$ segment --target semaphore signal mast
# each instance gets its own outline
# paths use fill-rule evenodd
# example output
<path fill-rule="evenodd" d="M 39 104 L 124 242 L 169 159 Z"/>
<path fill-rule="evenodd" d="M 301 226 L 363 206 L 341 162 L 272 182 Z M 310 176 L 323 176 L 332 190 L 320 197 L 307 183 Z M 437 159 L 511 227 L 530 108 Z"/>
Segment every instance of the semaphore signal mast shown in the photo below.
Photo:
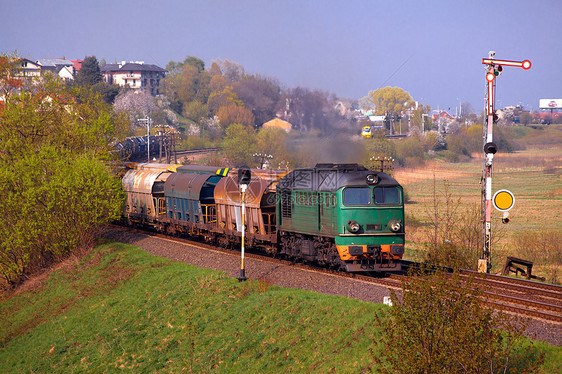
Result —
<path fill-rule="evenodd" d="M 487 114 L 487 121 L 484 130 L 484 159 L 482 181 L 482 194 L 483 236 L 483 248 L 482 255 L 478 263 L 478 271 L 489 273 L 491 269 L 491 219 L 492 197 L 492 163 L 494 154 L 497 152 L 497 146 L 493 141 L 493 125 L 498 119 L 494 109 L 494 103 L 495 83 L 496 77 L 500 75 L 504 66 L 520 67 L 526 70 L 531 69 L 531 64 L 530 60 L 518 61 L 498 60 L 494 59 L 495 55 L 495 51 L 490 51 L 488 59 L 482 59 L 482 64 L 486 65 L 487 97 L 487 102 L 486 106 Z M 508 221 L 507 216 L 507 212 L 513 205 L 513 195 L 508 190 L 501 190 L 494 197 L 494 204 L 499 211 L 504 211 L 504 222 Z M 501 202 L 505 197 L 508 202 L 511 196 L 511 203 L 507 209 L 496 204 L 496 198 Z"/>

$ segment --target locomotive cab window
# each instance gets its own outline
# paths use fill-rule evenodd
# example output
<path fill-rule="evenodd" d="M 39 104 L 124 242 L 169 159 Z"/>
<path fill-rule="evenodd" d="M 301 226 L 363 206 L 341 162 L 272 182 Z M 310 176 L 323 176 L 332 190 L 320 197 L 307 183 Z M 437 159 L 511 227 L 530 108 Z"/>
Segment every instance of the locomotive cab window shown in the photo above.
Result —
<path fill-rule="evenodd" d="M 370 205 L 371 202 L 370 197 L 370 191 L 369 187 L 352 187 L 343 189 L 343 201 L 344 205 L 350 206 L 357 205 Z"/>
<path fill-rule="evenodd" d="M 400 204 L 400 190 L 396 187 L 378 187 L 374 189 L 375 204 L 382 205 L 395 205 Z"/>

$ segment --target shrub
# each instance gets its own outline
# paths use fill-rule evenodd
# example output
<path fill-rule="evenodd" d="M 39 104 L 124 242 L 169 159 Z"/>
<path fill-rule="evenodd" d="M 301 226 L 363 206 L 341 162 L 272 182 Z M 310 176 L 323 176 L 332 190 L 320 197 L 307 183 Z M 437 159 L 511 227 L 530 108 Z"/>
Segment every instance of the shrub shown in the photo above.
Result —
<path fill-rule="evenodd" d="M 375 342 L 378 348 L 373 360 L 381 366 L 387 365 L 381 370 L 386 373 L 476 373 L 535 372 L 544 359 L 533 346 L 524 347 L 522 336 L 526 326 L 525 322 L 492 310 L 487 307 L 482 292 L 471 279 L 463 279 L 457 271 L 451 275 L 438 271 L 431 275 L 416 273 L 417 277 L 408 277 L 402 284 L 402 297 L 391 291 L 392 307 L 383 315 L 381 311 L 376 317 L 379 324 L 386 327 L 382 340 Z"/>
<path fill-rule="evenodd" d="M 447 182 L 443 182 L 443 188 L 438 190 L 437 186 L 434 180 L 433 195 L 431 203 L 425 210 L 425 219 L 428 223 L 425 233 L 426 261 L 431 264 L 456 267 L 467 269 L 475 269 L 478 257 L 482 247 L 482 234 L 481 211 L 479 205 L 470 205 L 461 209 L 462 204 L 459 198 L 455 200 Z M 501 235 L 497 235 L 492 239 L 496 242 L 501 239 Z"/>

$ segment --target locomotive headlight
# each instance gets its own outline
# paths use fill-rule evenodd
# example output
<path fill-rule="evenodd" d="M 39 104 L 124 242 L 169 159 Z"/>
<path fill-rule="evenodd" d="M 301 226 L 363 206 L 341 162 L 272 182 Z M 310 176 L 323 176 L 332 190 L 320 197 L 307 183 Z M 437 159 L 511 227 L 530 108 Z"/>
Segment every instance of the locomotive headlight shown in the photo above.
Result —
<path fill-rule="evenodd" d="M 368 176 L 367 174 L 366 180 L 367 184 L 372 185 L 378 183 L 378 176 L 374 174 L 369 174 Z"/>
<path fill-rule="evenodd" d="M 391 231 L 396 232 L 400 231 L 400 230 L 402 226 L 401 222 L 397 220 L 391 220 L 388 225 Z"/>
<path fill-rule="evenodd" d="M 349 221 L 348 224 L 348 230 L 353 233 L 357 233 L 360 229 L 360 226 L 358 222 L 354 221 Z"/>

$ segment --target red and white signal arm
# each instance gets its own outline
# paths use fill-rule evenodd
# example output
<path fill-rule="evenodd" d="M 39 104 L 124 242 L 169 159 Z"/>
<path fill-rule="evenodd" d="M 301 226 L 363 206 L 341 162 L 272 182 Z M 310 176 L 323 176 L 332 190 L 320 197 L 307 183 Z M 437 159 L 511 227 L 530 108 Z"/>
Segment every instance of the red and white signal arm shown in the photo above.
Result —
<path fill-rule="evenodd" d="M 529 60 L 519 61 L 500 60 L 492 59 L 482 59 L 482 63 L 484 64 L 491 65 L 496 65 L 507 66 L 520 67 L 526 70 L 530 69 L 532 64 Z"/>
<path fill-rule="evenodd" d="M 508 190 L 503 189 L 497 191 L 494 195 L 492 199 L 493 204 L 496 209 L 503 212 L 507 212 L 513 207 L 514 203 L 514 195 Z"/>

